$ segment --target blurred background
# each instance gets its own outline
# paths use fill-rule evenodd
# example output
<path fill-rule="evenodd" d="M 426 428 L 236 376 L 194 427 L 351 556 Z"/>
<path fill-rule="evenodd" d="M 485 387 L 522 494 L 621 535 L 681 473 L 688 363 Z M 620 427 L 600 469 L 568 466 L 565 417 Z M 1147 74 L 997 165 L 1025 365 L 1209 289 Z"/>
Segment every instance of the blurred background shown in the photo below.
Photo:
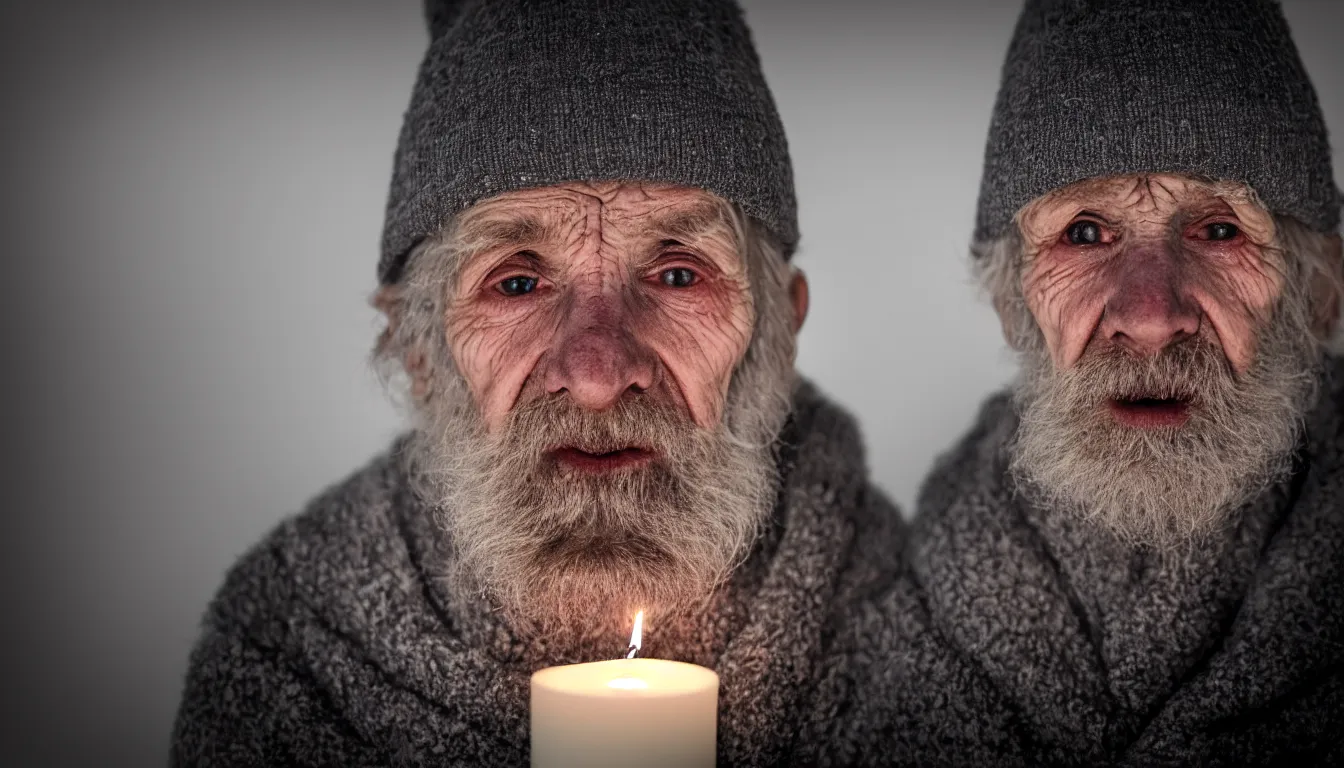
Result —
<path fill-rule="evenodd" d="M 417 0 L 96 2 L 4 3 L 2 34 L 5 285 L 5 461 L 3 763 L 8 766 L 162 764 L 186 662 L 203 609 L 231 563 L 279 520 L 384 447 L 402 423 L 365 363 L 379 323 L 369 306 L 392 151 L 425 39 Z M 804 242 L 797 260 L 812 280 L 812 311 L 801 337 L 800 368 L 863 422 L 876 481 L 908 511 L 923 473 L 971 422 L 979 400 L 1008 380 L 1014 368 L 991 312 L 969 280 L 966 259 L 984 140 L 1001 61 L 1019 3 L 1006 1 L 872 2 L 745 2 L 766 71 L 784 119 L 796 170 Z M 1287 0 L 1284 7 L 1335 134 L 1337 176 L 1344 173 L 1344 2 Z"/>

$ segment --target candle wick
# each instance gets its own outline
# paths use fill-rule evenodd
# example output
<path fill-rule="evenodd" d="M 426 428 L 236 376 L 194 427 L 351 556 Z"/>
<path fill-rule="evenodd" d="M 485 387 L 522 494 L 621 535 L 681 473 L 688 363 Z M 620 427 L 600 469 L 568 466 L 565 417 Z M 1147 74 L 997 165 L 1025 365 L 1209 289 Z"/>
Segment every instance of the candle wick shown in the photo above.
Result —
<path fill-rule="evenodd" d="M 644 612 L 640 609 L 635 616 L 630 640 L 630 644 L 625 655 L 625 659 L 631 659 L 635 657 L 640 649 L 643 641 L 643 631 L 642 629 Z"/>

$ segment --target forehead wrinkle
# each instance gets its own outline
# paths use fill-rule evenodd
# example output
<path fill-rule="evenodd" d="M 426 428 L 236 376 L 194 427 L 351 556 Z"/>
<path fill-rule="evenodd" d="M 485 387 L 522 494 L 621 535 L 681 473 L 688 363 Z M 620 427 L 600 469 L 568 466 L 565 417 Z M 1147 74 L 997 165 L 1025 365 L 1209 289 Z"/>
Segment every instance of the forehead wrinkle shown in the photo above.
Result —
<path fill-rule="evenodd" d="M 1180 196 L 1178 192 L 1171 184 L 1166 177 L 1158 176 L 1143 176 L 1141 179 L 1146 197 L 1156 206 L 1159 200 L 1169 203 L 1173 203 L 1179 200 Z"/>

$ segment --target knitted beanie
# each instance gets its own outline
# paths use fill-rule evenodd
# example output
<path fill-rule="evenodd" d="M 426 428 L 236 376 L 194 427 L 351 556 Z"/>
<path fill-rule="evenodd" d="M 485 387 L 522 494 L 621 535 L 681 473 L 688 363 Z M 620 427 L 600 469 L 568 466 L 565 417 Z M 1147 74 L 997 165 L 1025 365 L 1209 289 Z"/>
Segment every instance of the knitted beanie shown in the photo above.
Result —
<path fill-rule="evenodd" d="M 508 191 L 582 180 L 642 180 L 702 188 L 739 205 L 777 237 L 788 255 L 798 240 L 792 172 L 783 128 L 741 11 L 734 0 L 426 0 L 426 14 L 431 39 L 415 85 L 399 139 L 385 221 L 378 275 L 384 284 L 398 281 L 410 249 L 474 202 Z"/>
<path fill-rule="evenodd" d="M 1046 192 L 1089 178 L 1140 173 L 1168 172 L 1247 183 L 1273 213 L 1290 215 L 1319 232 L 1337 231 L 1342 199 L 1333 179 L 1327 134 L 1316 94 L 1300 60 L 1279 5 L 1268 0 L 1027 0 L 1010 44 L 989 131 L 975 230 L 976 241 L 1002 236 L 1021 207 Z"/>

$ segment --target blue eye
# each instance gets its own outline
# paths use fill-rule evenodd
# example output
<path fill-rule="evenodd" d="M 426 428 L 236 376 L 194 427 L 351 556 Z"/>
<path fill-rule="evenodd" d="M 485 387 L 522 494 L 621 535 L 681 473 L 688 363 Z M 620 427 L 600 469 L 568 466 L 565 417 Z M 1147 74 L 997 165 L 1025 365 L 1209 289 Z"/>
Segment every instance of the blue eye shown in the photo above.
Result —
<path fill-rule="evenodd" d="M 1213 241 L 1223 241 L 1235 239 L 1239 233 L 1239 229 L 1235 225 L 1224 222 L 1218 222 L 1207 225 L 1206 229 L 1207 239 Z"/>
<path fill-rule="evenodd" d="M 690 269 L 681 267 L 664 270 L 660 275 L 660 279 L 663 284 L 672 287 L 687 287 L 693 285 L 697 280 L 697 276 L 695 272 Z"/>
<path fill-rule="evenodd" d="M 522 276 L 515 276 L 500 281 L 497 285 L 498 290 L 506 296 L 520 296 L 530 293 L 536 288 L 537 282 L 537 278 Z"/>

